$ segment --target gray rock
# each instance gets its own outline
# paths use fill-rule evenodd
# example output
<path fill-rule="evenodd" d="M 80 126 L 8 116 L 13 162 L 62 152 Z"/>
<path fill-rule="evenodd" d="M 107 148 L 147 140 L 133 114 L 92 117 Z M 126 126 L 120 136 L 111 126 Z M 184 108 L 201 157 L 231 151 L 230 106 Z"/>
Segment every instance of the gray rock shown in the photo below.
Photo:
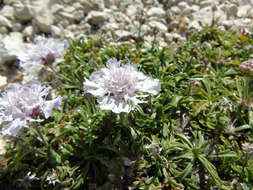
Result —
<path fill-rule="evenodd" d="M 83 17 L 85 16 L 83 11 L 81 10 L 77 10 L 79 11 L 74 12 L 74 16 L 75 20 L 79 21 L 85 18 Z"/>
<path fill-rule="evenodd" d="M 114 34 L 116 38 L 117 41 L 126 41 L 130 39 L 132 39 L 132 33 L 128 31 L 122 30 L 118 30 L 114 32 Z"/>
<path fill-rule="evenodd" d="M 209 26 L 211 25 L 213 20 L 215 20 L 216 24 L 221 23 L 225 20 L 227 19 L 227 15 L 220 9 L 219 9 L 214 12 L 213 11 L 211 7 L 206 7 L 201 9 L 199 9 L 201 10 L 192 14 L 193 18 L 193 22 L 199 22 L 203 25 L 207 25 Z"/>
<path fill-rule="evenodd" d="M 87 16 L 85 20 L 90 24 L 97 25 L 102 24 L 108 20 L 109 18 L 108 14 L 104 12 L 95 11 L 91 11 Z"/>
<path fill-rule="evenodd" d="M 33 9 L 32 10 L 34 17 L 33 24 L 37 26 L 41 32 L 50 33 L 51 26 L 54 22 L 54 18 L 50 9 L 51 3 L 50 5 L 50 0 L 38 0 L 36 1 L 32 1 L 32 5 Z"/>
<path fill-rule="evenodd" d="M 70 23 L 73 23 L 75 19 L 74 14 L 62 11 L 61 12 L 60 10 L 59 15 L 63 17 L 63 19 L 67 19 Z"/>
<path fill-rule="evenodd" d="M 0 34 L 7 34 L 8 32 L 8 31 L 7 27 L 3 26 L 0 26 Z"/>
<path fill-rule="evenodd" d="M 236 4 L 232 4 L 230 3 L 228 4 L 224 4 L 221 6 L 220 6 L 223 11 L 227 13 L 226 14 L 228 15 L 228 17 L 232 16 L 236 16 L 238 9 L 237 5 Z"/>
<path fill-rule="evenodd" d="M 23 37 L 21 33 L 13 32 L 7 36 L 3 37 L 0 41 L 0 64 L 3 64 L 7 62 L 15 60 L 16 58 L 17 53 L 24 50 L 25 48 L 25 46 L 23 42 Z"/>
<path fill-rule="evenodd" d="M 167 30 L 168 30 L 166 25 L 160 22 L 154 21 L 152 21 L 147 24 L 152 28 L 156 29 L 161 32 L 167 32 Z"/>
<path fill-rule="evenodd" d="M 253 15 L 252 6 L 250 5 L 244 5 L 239 7 L 237 12 L 237 16 L 240 18 L 252 17 Z"/>
<path fill-rule="evenodd" d="M 11 20 L 9 20 L 5 17 L 1 15 L 0 16 L 0 26 L 4 26 L 10 28 L 12 27 L 12 23 L 9 21 Z"/>
<path fill-rule="evenodd" d="M 52 25 L 51 28 L 52 37 L 57 38 L 62 37 L 63 31 L 62 29 L 54 25 Z"/>
<path fill-rule="evenodd" d="M 32 7 L 29 1 L 30 0 L 16 0 L 13 6 L 14 8 L 14 12 L 16 19 L 23 21 L 27 21 L 32 20 L 33 16 L 32 9 Z"/>
<path fill-rule="evenodd" d="M 20 32 L 22 29 L 22 25 L 19 23 L 15 23 L 14 25 L 13 23 L 12 30 L 12 31 L 16 32 Z"/>
<path fill-rule="evenodd" d="M 34 33 L 33 28 L 32 26 L 28 26 L 26 27 L 25 27 L 23 31 L 23 35 L 26 37 L 32 37 L 33 35 L 33 31 Z"/>
<path fill-rule="evenodd" d="M 147 12 L 147 15 L 150 17 L 164 17 L 166 13 L 162 8 L 158 7 L 154 7 L 150 8 Z"/>
<path fill-rule="evenodd" d="M 1 15 L 7 18 L 7 19 L 14 20 L 14 8 L 12 6 L 6 5 L 0 10 L 0 15 Z"/>

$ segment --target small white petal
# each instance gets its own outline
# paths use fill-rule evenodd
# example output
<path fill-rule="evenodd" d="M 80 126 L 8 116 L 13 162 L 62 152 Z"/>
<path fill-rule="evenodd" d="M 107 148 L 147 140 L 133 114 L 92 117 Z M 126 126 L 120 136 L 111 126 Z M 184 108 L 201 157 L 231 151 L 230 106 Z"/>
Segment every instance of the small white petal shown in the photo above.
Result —
<path fill-rule="evenodd" d="M 159 93 L 160 89 L 160 84 L 159 80 L 150 78 L 146 76 L 142 73 L 138 71 L 136 65 L 130 64 L 120 65 L 120 62 L 115 59 L 110 59 L 107 63 L 107 68 L 102 68 L 102 69 L 91 74 L 90 78 L 85 80 L 84 85 L 84 91 L 93 95 L 99 97 L 98 101 L 100 108 L 106 110 L 110 110 L 116 113 L 125 112 L 130 112 L 140 103 L 146 102 L 139 99 L 147 96 L 147 93 L 151 94 L 155 94 Z"/>
<path fill-rule="evenodd" d="M 139 83 L 138 83 L 136 88 L 141 91 L 144 92 L 151 93 L 149 94 L 154 94 L 154 95 L 159 93 L 161 89 L 159 80 L 158 79 L 146 78 L 145 80 Z"/>
<path fill-rule="evenodd" d="M 46 101 L 45 105 L 42 108 L 42 110 L 45 116 L 45 118 L 48 118 L 51 114 L 53 109 L 60 109 L 61 107 L 62 101 L 62 97 L 58 97 L 55 99 L 50 101 Z"/>
<path fill-rule="evenodd" d="M 2 126 L 1 133 L 1 134 L 11 136 L 17 136 L 18 133 L 20 129 L 26 127 L 26 128 L 28 127 L 26 123 L 26 121 L 22 121 L 22 120 L 17 119 L 15 120 L 14 120 L 3 127 Z"/>

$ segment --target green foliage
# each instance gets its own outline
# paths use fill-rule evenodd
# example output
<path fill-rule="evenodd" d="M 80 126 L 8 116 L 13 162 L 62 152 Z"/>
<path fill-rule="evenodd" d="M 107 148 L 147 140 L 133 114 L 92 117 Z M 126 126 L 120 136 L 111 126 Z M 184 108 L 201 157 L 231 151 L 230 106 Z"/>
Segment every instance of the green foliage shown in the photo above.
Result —
<path fill-rule="evenodd" d="M 212 189 L 216 187 L 220 189 L 253 189 L 253 157 L 249 147 L 253 145 L 253 120 L 251 80 L 244 77 L 238 69 L 239 63 L 253 57 L 252 48 L 253 36 L 243 36 L 232 31 L 223 32 L 210 28 L 193 35 L 187 42 L 176 47 L 162 48 L 158 46 L 147 48 L 141 45 L 125 45 L 111 46 L 105 40 L 91 39 L 81 39 L 77 41 L 73 41 L 65 56 L 65 61 L 59 64 L 59 71 L 55 79 L 56 88 L 63 96 L 67 97 L 62 111 L 55 111 L 52 117 L 23 134 L 20 139 L 16 139 L 8 145 L 8 150 L 4 158 L 1 162 L 0 174 L 0 187 L 7 184 L 24 189 L 151 189 Z M 88 78 L 93 71 L 103 67 L 109 58 L 115 58 L 137 64 L 138 68 L 147 75 L 157 78 L 161 81 L 161 93 L 150 98 L 148 103 L 140 105 L 132 112 L 128 114 L 115 114 L 109 111 L 100 110 L 94 97 L 83 93 L 83 84 L 84 78 Z"/>

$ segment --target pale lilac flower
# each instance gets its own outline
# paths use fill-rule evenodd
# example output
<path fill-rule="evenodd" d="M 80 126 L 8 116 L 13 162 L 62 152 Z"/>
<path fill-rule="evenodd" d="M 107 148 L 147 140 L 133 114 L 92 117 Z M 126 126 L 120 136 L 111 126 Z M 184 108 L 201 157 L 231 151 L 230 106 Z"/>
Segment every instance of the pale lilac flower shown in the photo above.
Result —
<path fill-rule="evenodd" d="M 39 36 L 35 38 L 34 43 L 30 43 L 26 46 L 29 46 L 25 52 L 20 52 L 20 53 L 16 55 L 20 62 L 20 66 L 29 74 L 34 76 L 29 78 L 33 78 L 36 79 L 36 74 L 47 64 L 52 63 L 56 64 L 62 61 L 63 61 L 63 59 L 64 53 L 67 47 L 67 45 L 66 41 L 62 41 L 58 39 L 47 38 L 40 36 Z"/>
<path fill-rule="evenodd" d="M 98 97 L 98 102 L 101 109 L 106 110 L 110 110 L 116 113 L 125 112 L 129 112 L 135 108 L 137 104 L 146 102 L 139 98 L 148 96 L 148 94 L 155 94 L 159 93 L 160 89 L 160 83 L 158 79 L 154 79 L 146 76 L 141 72 L 138 71 L 136 66 L 132 64 L 126 64 L 121 66 L 119 61 L 112 59 L 107 62 L 107 67 L 102 69 L 99 71 L 92 73 L 89 79 L 85 79 L 84 86 L 84 91 Z"/>
<path fill-rule="evenodd" d="M 0 132 L 5 135 L 16 136 L 21 128 L 25 127 L 28 128 L 28 122 L 38 122 L 43 121 L 37 117 L 43 114 L 46 119 L 50 116 L 53 109 L 60 109 L 61 107 L 62 98 L 59 96 L 52 100 L 46 100 L 47 97 L 51 88 L 42 85 L 38 83 L 31 84 L 23 85 L 15 84 L 11 84 L 10 89 L 2 93 L 0 99 L 0 123 L 2 127 Z"/>

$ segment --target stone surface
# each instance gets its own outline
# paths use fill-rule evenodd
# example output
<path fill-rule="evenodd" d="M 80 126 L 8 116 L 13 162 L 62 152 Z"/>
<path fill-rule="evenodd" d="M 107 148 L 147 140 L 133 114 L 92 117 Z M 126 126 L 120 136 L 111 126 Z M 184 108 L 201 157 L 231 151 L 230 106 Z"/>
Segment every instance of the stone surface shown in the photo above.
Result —
<path fill-rule="evenodd" d="M 91 11 L 88 15 L 85 20 L 90 24 L 92 24 L 96 25 L 101 24 L 107 21 L 109 18 L 107 14 L 108 13 L 96 11 Z"/>
<path fill-rule="evenodd" d="M 14 20 L 14 8 L 12 6 L 6 5 L 0 10 L 0 15 L 3 16 L 8 19 L 13 20 Z"/>
<path fill-rule="evenodd" d="M 33 16 L 32 9 L 32 7 L 29 1 L 30 0 L 16 0 L 13 5 L 14 9 L 14 14 L 17 20 L 26 21 L 32 20 Z"/>
<path fill-rule="evenodd" d="M 38 28 L 41 32 L 49 33 L 52 25 L 54 21 L 54 17 L 53 16 L 50 8 L 51 6 L 51 1 L 49 0 L 39 0 L 35 1 L 32 1 L 32 8 L 33 6 L 32 12 L 34 16 L 33 22 Z"/>
<path fill-rule="evenodd" d="M 3 26 L 11 28 L 12 27 L 12 23 L 5 17 L 1 15 L 0 16 L 0 26 Z"/>
<path fill-rule="evenodd" d="M 164 17 L 166 13 L 162 8 L 158 7 L 153 7 L 149 9 L 147 13 L 147 16 L 158 17 Z"/>
<path fill-rule="evenodd" d="M 3 37 L 0 41 L 0 64 L 4 64 L 4 63 L 12 61 L 16 59 L 16 54 L 19 52 L 24 50 L 25 49 L 25 45 L 23 42 L 23 37 L 21 33 L 13 32 L 7 36 Z"/>
<path fill-rule="evenodd" d="M 13 52 L 14 47 L 9 47 L 6 49 L 3 39 L 14 38 L 12 31 L 21 32 L 15 35 L 23 36 L 16 42 L 22 44 L 22 38 L 33 40 L 36 35 L 46 33 L 45 36 L 64 39 L 65 38 L 71 39 L 89 35 L 103 35 L 111 40 L 112 43 L 132 43 L 137 39 L 149 46 L 156 42 L 163 46 L 169 45 L 175 41 L 184 40 L 189 33 L 195 31 L 200 30 L 205 26 L 214 26 L 223 30 L 227 30 L 232 29 L 242 31 L 252 31 L 253 25 L 253 0 L 171 0 L 167 1 L 159 0 L 76 0 L 3 0 L 3 4 L 0 10 L 0 41 L 1 49 L 0 60 L 4 60 L 7 54 L 7 61 L 13 53 L 9 53 L 7 49 Z"/>

